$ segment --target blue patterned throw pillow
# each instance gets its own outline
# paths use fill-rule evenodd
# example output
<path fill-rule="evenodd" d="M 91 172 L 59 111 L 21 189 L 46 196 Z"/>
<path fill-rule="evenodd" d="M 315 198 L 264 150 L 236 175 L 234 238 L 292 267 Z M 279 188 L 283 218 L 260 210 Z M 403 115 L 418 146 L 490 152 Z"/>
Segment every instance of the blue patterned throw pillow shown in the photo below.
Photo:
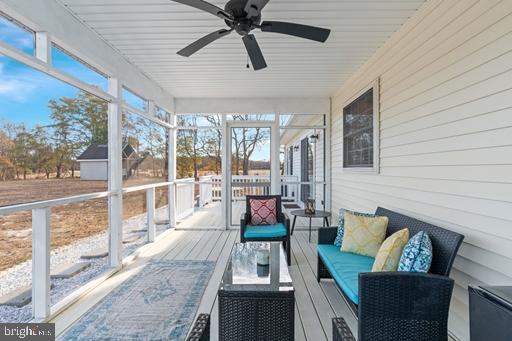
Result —
<path fill-rule="evenodd" d="M 344 233 L 344 217 L 345 209 L 340 209 L 339 212 L 339 217 L 337 233 L 334 243 L 335 246 L 341 247 L 343 239 Z"/>
<path fill-rule="evenodd" d="M 341 247 L 343 241 L 344 233 L 344 218 L 345 212 L 349 212 L 355 215 L 368 217 L 372 217 L 376 216 L 374 214 L 362 213 L 346 210 L 342 208 L 339 211 L 339 217 L 337 233 L 334 243 L 335 246 Z"/>
<path fill-rule="evenodd" d="M 420 231 L 409 240 L 402 253 L 398 267 L 398 271 L 427 273 L 430 267 L 433 258 L 432 245 L 429 237 L 427 233 L 423 231 Z"/>

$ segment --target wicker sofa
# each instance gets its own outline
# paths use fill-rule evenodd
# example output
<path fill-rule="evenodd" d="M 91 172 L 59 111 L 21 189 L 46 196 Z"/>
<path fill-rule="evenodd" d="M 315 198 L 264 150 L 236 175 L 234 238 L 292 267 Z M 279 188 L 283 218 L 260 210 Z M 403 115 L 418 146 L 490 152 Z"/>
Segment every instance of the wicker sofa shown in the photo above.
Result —
<path fill-rule="evenodd" d="M 317 280 L 324 278 L 333 278 L 358 321 L 358 333 L 360 341 L 397 340 L 446 340 L 448 313 L 453 286 L 453 281 L 449 276 L 455 257 L 464 237 L 460 234 L 432 225 L 387 209 L 379 207 L 374 214 L 381 216 L 387 216 L 389 220 L 386 237 L 403 228 L 408 227 L 411 236 L 420 231 L 425 231 L 431 239 L 433 250 L 433 258 L 429 273 L 387 272 L 371 272 L 371 259 L 355 259 L 350 255 L 346 255 L 333 245 L 338 227 L 323 228 L 319 230 Z M 333 340 L 354 340 L 351 332 L 342 318 L 334 318 L 333 323 Z"/>
<path fill-rule="evenodd" d="M 210 341 L 210 315 L 203 313 L 204 314 L 199 314 L 191 329 L 186 341 Z"/>

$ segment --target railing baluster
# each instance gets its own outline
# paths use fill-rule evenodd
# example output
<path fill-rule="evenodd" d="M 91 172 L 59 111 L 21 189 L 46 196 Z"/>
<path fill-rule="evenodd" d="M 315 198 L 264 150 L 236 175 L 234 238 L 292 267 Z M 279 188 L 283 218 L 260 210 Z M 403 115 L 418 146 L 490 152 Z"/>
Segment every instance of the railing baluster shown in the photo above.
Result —
<path fill-rule="evenodd" d="M 147 214 L 148 242 L 154 242 L 155 240 L 156 235 L 155 218 L 155 188 L 154 187 L 146 189 L 146 204 Z"/>
<path fill-rule="evenodd" d="M 50 311 L 50 217 L 51 211 L 49 207 L 32 209 L 32 311 L 33 317 L 38 320 L 46 319 L 49 315 Z"/>

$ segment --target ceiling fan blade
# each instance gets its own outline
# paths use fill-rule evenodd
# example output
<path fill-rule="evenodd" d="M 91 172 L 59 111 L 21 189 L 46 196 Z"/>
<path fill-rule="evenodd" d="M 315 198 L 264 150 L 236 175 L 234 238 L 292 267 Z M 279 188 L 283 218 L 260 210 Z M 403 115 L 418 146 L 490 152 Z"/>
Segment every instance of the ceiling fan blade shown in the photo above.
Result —
<path fill-rule="evenodd" d="M 265 21 L 261 23 L 261 30 L 265 32 L 271 32 L 284 34 L 312 40 L 320 42 L 325 42 L 329 36 L 331 31 L 328 29 L 317 27 L 293 23 L 282 22 L 272 21 Z"/>
<path fill-rule="evenodd" d="M 193 7 L 203 11 L 207 12 L 225 20 L 233 21 L 234 19 L 232 15 L 224 10 L 212 4 L 202 0 L 170 0 L 172 1 Z"/>
<path fill-rule="evenodd" d="M 247 14 L 247 18 L 256 17 L 260 14 L 262 10 L 267 4 L 270 0 L 248 0 L 246 5 L 245 7 L 245 11 Z"/>
<path fill-rule="evenodd" d="M 243 37 L 243 41 L 254 69 L 255 70 L 259 70 L 267 67 L 265 60 L 260 48 L 254 35 L 250 34 Z"/>
<path fill-rule="evenodd" d="M 231 30 L 221 29 L 221 30 L 211 33 L 201 38 L 179 51 L 176 53 L 182 56 L 189 57 L 195 53 L 209 44 L 231 33 L 232 29 Z"/>

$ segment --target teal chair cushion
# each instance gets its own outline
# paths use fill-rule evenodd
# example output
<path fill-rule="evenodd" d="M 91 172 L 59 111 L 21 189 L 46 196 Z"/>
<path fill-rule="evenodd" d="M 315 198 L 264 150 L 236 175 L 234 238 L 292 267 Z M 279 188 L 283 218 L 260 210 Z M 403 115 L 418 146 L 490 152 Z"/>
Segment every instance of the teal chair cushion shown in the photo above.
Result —
<path fill-rule="evenodd" d="M 372 267 L 374 262 L 374 258 L 346 252 L 342 252 L 339 247 L 331 244 L 321 244 L 317 246 L 318 253 L 327 268 L 335 281 L 349 299 L 356 304 L 358 304 L 358 274 L 364 272 L 371 272 Z"/>
<path fill-rule="evenodd" d="M 244 232 L 244 239 L 252 239 L 275 238 L 284 237 L 287 235 L 286 228 L 282 223 L 271 225 L 259 225 L 257 226 L 247 225 Z"/>

